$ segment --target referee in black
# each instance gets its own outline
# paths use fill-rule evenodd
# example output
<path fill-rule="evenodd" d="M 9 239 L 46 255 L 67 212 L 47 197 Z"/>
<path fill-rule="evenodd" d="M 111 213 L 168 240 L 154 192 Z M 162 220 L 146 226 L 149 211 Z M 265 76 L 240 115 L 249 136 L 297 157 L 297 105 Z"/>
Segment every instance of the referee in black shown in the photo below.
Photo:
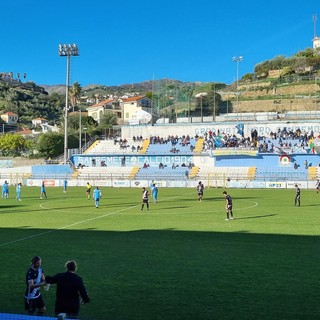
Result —
<path fill-rule="evenodd" d="M 296 183 L 295 188 L 296 188 L 295 197 L 295 207 L 298 203 L 299 208 L 300 206 L 300 201 L 301 193 L 300 189 Z"/>
<path fill-rule="evenodd" d="M 55 314 L 66 313 L 67 317 L 72 319 L 77 319 L 79 313 L 80 307 L 80 303 L 89 303 L 89 298 L 88 294 L 81 277 L 75 274 L 77 267 L 76 261 L 72 260 L 65 263 L 66 272 L 62 273 L 59 273 L 54 276 L 46 276 L 45 280 L 47 284 L 57 284 L 56 296 L 55 309 Z"/>

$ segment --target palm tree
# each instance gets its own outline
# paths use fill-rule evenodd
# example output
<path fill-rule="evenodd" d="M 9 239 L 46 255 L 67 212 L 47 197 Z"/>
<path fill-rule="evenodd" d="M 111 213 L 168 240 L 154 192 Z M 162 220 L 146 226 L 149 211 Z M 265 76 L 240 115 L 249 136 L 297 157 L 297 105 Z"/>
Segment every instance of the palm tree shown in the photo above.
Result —
<path fill-rule="evenodd" d="M 80 98 L 82 89 L 80 84 L 77 82 L 75 82 L 71 88 L 69 90 L 69 99 L 74 113 L 74 108 L 77 103 L 77 102 Z"/>

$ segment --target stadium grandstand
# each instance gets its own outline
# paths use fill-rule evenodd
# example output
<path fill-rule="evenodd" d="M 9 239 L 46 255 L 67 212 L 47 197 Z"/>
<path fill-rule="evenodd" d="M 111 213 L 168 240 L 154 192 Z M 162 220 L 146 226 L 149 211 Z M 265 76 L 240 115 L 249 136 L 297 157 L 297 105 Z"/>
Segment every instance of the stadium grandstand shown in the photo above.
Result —
<path fill-rule="evenodd" d="M 45 179 L 47 186 L 61 186 L 64 179 L 68 180 L 69 186 L 84 186 L 88 181 L 95 185 L 114 187 L 135 187 L 149 184 L 151 180 L 156 180 L 161 186 L 176 187 L 194 187 L 200 179 L 206 186 L 219 187 L 238 187 L 239 185 L 254 188 L 266 187 L 278 182 L 285 185 L 299 182 L 303 188 L 313 188 L 316 180 L 320 178 L 320 159 L 318 154 L 319 136 L 320 131 L 318 122 L 311 120 L 302 120 L 288 123 L 283 121 L 229 122 L 157 124 L 151 125 L 122 126 L 118 136 L 96 138 L 85 150 L 74 150 L 70 153 L 69 164 L 59 164 L 37 163 L 27 166 L 11 163 L 1 164 L 0 177 L 14 184 L 18 181 L 23 181 L 24 185 L 37 186 Z"/>

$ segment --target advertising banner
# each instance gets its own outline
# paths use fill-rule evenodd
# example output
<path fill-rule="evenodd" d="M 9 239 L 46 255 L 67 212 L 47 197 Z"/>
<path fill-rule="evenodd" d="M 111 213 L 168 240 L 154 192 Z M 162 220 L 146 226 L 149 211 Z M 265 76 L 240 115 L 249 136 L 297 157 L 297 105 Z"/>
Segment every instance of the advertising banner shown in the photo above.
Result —
<path fill-rule="evenodd" d="M 308 189 L 312 189 L 316 190 L 316 187 L 317 181 L 308 181 Z"/>
<path fill-rule="evenodd" d="M 96 180 L 94 184 L 95 186 L 104 187 L 112 187 L 112 182 L 109 178 L 108 180 Z"/>
<path fill-rule="evenodd" d="M 226 184 L 226 188 L 247 188 L 247 186 L 249 181 L 247 180 L 242 180 L 238 181 L 230 180 L 232 181 L 227 181 Z"/>
<path fill-rule="evenodd" d="M 40 187 L 42 185 L 42 181 L 44 181 L 40 179 L 26 179 L 26 185 L 29 186 L 35 186 Z M 44 180 L 45 181 L 45 187 L 59 186 L 59 180 Z"/>
<path fill-rule="evenodd" d="M 246 188 L 258 189 L 262 189 L 266 188 L 266 185 L 264 181 L 248 181 L 246 185 Z"/>
<path fill-rule="evenodd" d="M 163 180 L 154 180 L 154 182 L 158 188 L 163 188 L 167 187 L 167 181 Z M 149 182 L 149 186 L 150 186 L 151 182 L 150 180 Z"/>
<path fill-rule="evenodd" d="M 186 187 L 186 181 L 174 181 L 168 180 L 167 183 L 167 187 L 173 187 L 171 188 L 182 187 Z"/>
<path fill-rule="evenodd" d="M 198 186 L 198 181 L 196 180 L 187 180 L 186 183 L 186 187 L 191 188 L 196 188 L 197 184 Z M 204 184 L 203 182 L 204 186 L 206 186 L 205 183 Z"/>
<path fill-rule="evenodd" d="M 112 187 L 130 187 L 130 180 L 113 180 L 112 183 Z"/>
<path fill-rule="evenodd" d="M 306 181 L 287 181 L 287 188 L 290 189 L 294 189 L 296 184 L 297 184 L 299 188 L 303 189 L 307 189 L 308 187 L 308 182 Z"/>
<path fill-rule="evenodd" d="M 149 181 L 147 180 L 133 180 L 132 182 L 131 180 L 130 186 L 132 187 L 141 188 L 145 187 L 148 188 L 149 186 Z"/>
<path fill-rule="evenodd" d="M 282 189 L 286 188 L 286 184 L 288 183 L 282 181 L 281 183 L 281 181 L 275 182 L 271 181 L 273 182 L 265 182 L 266 186 L 266 188 Z"/>

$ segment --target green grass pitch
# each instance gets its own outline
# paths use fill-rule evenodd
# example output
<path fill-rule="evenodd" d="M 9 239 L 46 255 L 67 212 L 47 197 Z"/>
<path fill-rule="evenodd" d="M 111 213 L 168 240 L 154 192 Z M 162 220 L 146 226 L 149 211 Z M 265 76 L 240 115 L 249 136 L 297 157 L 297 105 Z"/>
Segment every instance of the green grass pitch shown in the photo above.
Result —
<path fill-rule="evenodd" d="M 23 299 L 25 288 L 25 274 L 30 264 L 31 256 L 38 255 L 42 256 L 44 273 L 50 275 L 64 271 L 64 264 L 69 258 L 78 261 L 78 274 L 83 277 L 91 299 L 89 304 L 81 306 L 80 318 L 93 320 L 154 319 L 320 319 L 320 307 L 319 269 L 320 261 L 320 195 L 313 190 L 302 190 L 302 207 L 294 207 L 294 190 L 267 190 L 233 189 L 229 190 L 234 202 L 235 221 L 225 221 L 223 189 L 205 189 L 204 201 L 198 203 L 196 189 L 159 189 L 159 203 L 154 204 L 150 200 L 150 211 L 141 211 L 141 189 L 125 189 L 102 188 L 102 198 L 99 209 L 94 208 L 93 200 L 86 200 L 85 188 L 71 187 L 64 194 L 61 188 L 47 188 L 48 200 L 39 199 L 40 188 L 22 187 L 22 202 L 15 201 L 13 187 L 10 200 L 0 199 L 0 245 L 1 261 L 0 284 L 0 312 L 23 313 Z M 55 286 L 47 292 L 42 291 L 47 307 L 47 315 L 54 315 Z"/>

